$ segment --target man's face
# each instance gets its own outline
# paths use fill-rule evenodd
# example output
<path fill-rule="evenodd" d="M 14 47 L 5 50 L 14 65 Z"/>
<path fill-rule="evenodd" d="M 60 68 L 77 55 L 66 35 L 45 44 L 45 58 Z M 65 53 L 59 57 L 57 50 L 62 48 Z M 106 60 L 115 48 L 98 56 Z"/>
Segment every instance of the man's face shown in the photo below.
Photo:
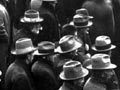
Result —
<path fill-rule="evenodd" d="M 33 52 L 29 52 L 31 53 L 28 53 L 28 62 L 31 63 L 32 63 L 32 62 L 34 58 Z"/>
<path fill-rule="evenodd" d="M 39 23 L 37 24 L 33 24 L 31 27 L 31 32 L 35 34 L 39 34 L 42 29 L 41 25 Z"/>

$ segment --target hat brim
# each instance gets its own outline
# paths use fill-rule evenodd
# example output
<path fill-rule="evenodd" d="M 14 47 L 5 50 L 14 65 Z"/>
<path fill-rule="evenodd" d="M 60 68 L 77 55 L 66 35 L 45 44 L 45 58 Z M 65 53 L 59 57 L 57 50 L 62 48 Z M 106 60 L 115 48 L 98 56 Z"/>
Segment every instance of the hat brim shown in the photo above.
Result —
<path fill-rule="evenodd" d="M 76 26 L 73 21 L 69 23 L 71 24 L 69 25 L 73 25 L 77 28 L 82 28 L 89 27 L 93 25 L 93 22 L 92 21 L 88 21 L 88 24 L 84 26 Z"/>
<path fill-rule="evenodd" d="M 51 53 L 39 53 L 37 49 L 33 54 L 34 55 L 47 55 Z"/>
<path fill-rule="evenodd" d="M 24 17 L 19 20 L 23 23 L 36 23 L 41 22 L 45 19 L 41 18 L 38 18 L 33 20 L 31 19 L 25 19 Z"/>
<path fill-rule="evenodd" d="M 12 50 L 11 53 L 14 55 L 20 55 L 29 53 L 34 51 L 38 49 L 36 48 L 32 47 L 34 48 L 24 50 L 18 53 L 16 50 Z"/>
<path fill-rule="evenodd" d="M 86 68 L 89 69 L 99 70 L 106 69 L 113 69 L 117 67 L 115 64 L 110 64 L 109 66 L 105 67 L 101 67 L 97 68 L 99 67 L 93 68 L 92 65 L 87 66 Z"/>
<path fill-rule="evenodd" d="M 94 44 L 92 47 L 92 50 L 100 52 L 103 51 L 108 51 L 116 48 L 116 46 L 115 45 L 111 45 L 111 47 L 107 49 L 102 50 L 98 50 L 95 46 Z"/>
<path fill-rule="evenodd" d="M 73 80 L 81 78 L 87 76 L 89 72 L 88 71 L 87 69 L 83 68 L 83 74 L 80 76 L 75 77 L 71 78 L 66 78 L 63 70 L 62 72 L 61 72 L 59 76 L 62 80 Z M 80 73 L 81 73 L 81 72 L 80 71 Z"/>
<path fill-rule="evenodd" d="M 73 48 L 69 50 L 65 51 L 62 50 L 60 46 L 57 47 L 54 52 L 63 53 L 67 53 L 75 50 L 81 47 L 83 45 L 81 43 L 77 42 L 76 41 L 76 46 Z"/>

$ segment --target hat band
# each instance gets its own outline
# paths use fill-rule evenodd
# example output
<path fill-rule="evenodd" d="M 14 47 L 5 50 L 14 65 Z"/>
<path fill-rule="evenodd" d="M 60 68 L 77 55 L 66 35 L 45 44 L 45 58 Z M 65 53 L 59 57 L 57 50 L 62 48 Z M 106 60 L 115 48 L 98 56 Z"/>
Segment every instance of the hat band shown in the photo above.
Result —
<path fill-rule="evenodd" d="M 49 49 L 51 50 L 38 50 L 39 53 L 53 53 L 54 51 L 54 49 Z"/>
<path fill-rule="evenodd" d="M 31 14 L 33 15 L 27 14 L 26 13 L 25 17 L 30 18 L 36 18 L 40 15 L 38 13 L 36 14 Z"/>
<path fill-rule="evenodd" d="M 111 44 L 107 44 L 109 45 L 101 46 L 96 46 L 95 44 L 96 49 L 101 50 L 109 49 L 111 46 Z"/>
<path fill-rule="evenodd" d="M 88 24 L 88 21 L 84 22 L 75 22 L 73 23 L 77 26 L 84 26 Z"/>

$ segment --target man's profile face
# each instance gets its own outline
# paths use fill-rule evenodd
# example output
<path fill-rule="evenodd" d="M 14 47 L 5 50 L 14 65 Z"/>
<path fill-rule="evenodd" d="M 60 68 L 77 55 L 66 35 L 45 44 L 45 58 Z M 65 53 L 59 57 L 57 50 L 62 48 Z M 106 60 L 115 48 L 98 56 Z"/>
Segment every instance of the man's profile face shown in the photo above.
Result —
<path fill-rule="evenodd" d="M 32 28 L 30 28 L 32 33 L 37 34 L 39 34 L 42 29 L 42 25 L 41 27 L 40 23 L 36 23 L 38 24 L 34 24 L 30 26 Z"/>

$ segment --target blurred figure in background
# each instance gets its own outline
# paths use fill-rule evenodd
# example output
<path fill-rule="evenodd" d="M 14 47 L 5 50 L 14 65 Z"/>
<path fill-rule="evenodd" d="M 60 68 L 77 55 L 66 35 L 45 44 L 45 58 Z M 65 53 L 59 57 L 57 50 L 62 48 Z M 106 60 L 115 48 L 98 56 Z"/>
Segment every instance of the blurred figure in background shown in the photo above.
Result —
<path fill-rule="evenodd" d="M 90 15 L 94 17 L 92 20 L 93 22 L 93 26 L 91 28 L 90 32 L 90 36 L 92 44 L 96 43 L 95 42 L 95 38 L 98 36 L 102 35 L 106 35 L 110 37 L 113 44 L 115 32 L 115 23 L 114 19 L 113 10 L 112 6 L 105 1 L 107 0 L 88 0 L 84 2 L 82 6 L 82 7 L 87 9 Z"/>

